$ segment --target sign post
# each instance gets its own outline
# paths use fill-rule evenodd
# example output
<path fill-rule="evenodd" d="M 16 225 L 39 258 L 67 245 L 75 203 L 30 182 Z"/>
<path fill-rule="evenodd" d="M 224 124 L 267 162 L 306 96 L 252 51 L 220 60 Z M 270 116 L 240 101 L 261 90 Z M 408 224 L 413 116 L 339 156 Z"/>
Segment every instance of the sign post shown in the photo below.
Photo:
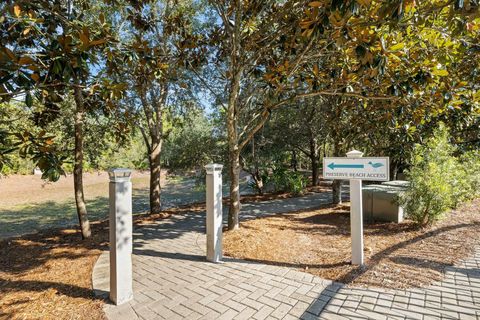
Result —
<path fill-rule="evenodd" d="M 324 179 L 341 180 L 350 180 L 350 216 L 351 230 L 352 252 L 352 264 L 361 266 L 364 262 L 363 245 L 363 220 L 362 197 L 362 180 L 377 181 L 389 181 L 389 157 L 373 157 L 363 158 L 363 153 L 357 150 L 353 150 L 347 153 L 347 158 L 323 158 L 323 175 Z"/>
<path fill-rule="evenodd" d="M 362 180 L 358 179 L 350 179 L 350 216 L 351 232 L 352 260 L 352 264 L 357 265 L 363 265 L 364 261 L 363 244 L 363 218 L 362 195 Z M 347 153 L 347 158 L 359 158 L 363 156 L 363 153 L 355 150 L 353 150 Z"/>

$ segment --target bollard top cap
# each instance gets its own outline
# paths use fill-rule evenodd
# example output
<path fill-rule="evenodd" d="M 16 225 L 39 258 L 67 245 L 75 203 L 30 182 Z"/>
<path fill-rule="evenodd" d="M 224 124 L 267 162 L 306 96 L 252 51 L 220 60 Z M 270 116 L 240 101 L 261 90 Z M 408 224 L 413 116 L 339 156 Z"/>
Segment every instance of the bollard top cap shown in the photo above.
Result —
<path fill-rule="evenodd" d="M 110 181 L 116 182 L 117 181 L 130 181 L 130 179 L 132 171 L 131 169 L 121 168 L 113 168 L 108 170 Z"/>
<path fill-rule="evenodd" d="M 207 172 L 208 173 L 212 173 L 216 171 L 222 171 L 224 165 L 220 164 L 211 163 L 206 165 L 205 168 Z"/>
<path fill-rule="evenodd" d="M 350 157 L 354 158 L 361 157 L 363 156 L 363 152 L 356 150 L 351 150 L 350 152 L 346 153 L 347 157 Z"/>

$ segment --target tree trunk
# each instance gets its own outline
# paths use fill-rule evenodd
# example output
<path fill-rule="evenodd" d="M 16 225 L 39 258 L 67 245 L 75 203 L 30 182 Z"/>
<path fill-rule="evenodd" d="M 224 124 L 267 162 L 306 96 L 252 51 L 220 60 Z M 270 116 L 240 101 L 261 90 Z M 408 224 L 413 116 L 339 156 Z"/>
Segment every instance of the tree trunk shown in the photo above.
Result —
<path fill-rule="evenodd" d="M 149 155 L 150 179 L 150 212 L 153 214 L 161 212 L 161 156 L 162 141 L 158 141 L 154 143 L 153 142 L 151 147 L 151 151 Z"/>
<path fill-rule="evenodd" d="M 230 202 L 228 218 L 228 230 L 234 230 L 239 228 L 240 197 L 239 181 L 240 179 L 240 171 L 239 152 L 235 150 L 231 150 L 230 153 L 229 166 L 231 183 L 230 184 Z M 238 145 L 237 148 L 238 151 Z"/>
<path fill-rule="evenodd" d="M 229 168 L 231 184 L 230 185 L 230 203 L 228 215 L 228 230 L 233 230 L 239 228 L 240 198 L 240 189 L 239 185 L 240 175 L 240 153 L 239 140 L 237 128 L 238 115 L 237 110 L 238 97 L 240 89 L 240 84 L 241 70 L 237 70 L 233 75 L 232 81 L 230 87 L 227 114 L 227 130 L 229 154 Z"/>
<path fill-rule="evenodd" d="M 292 150 L 292 159 L 291 164 L 294 171 L 297 172 L 298 170 L 298 165 L 297 154 L 296 150 Z"/>
<path fill-rule="evenodd" d="M 318 156 L 311 156 L 312 176 L 312 186 L 318 186 L 319 178 Z"/>
<path fill-rule="evenodd" d="M 310 137 L 310 153 L 312 180 L 312 185 L 317 187 L 319 178 L 318 165 L 319 160 L 318 147 L 317 141 L 314 137 Z"/>
<path fill-rule="evenodd" d="M 342 202 L 342 192 L 341 187 L 342 181 L 340 180 L 333 180 L 332 187 L 333 204 L 341 204 Z M 338 141 L 334 141 L 334 148 L 333 153 L 334 153 L 333 157 L 339 157 L 341 152 L 340 149 L 340 144 Z"/>
<path fill-rule="evenodd" d="M 84 198 L 83 185 L 83 123 L 85 115 L 82 92 L 78 86 L 75 86 L 74 91 L 74 97 L 76 105 L 75 120 L 74 126 L 75 132 L 75 139 L 74 172 L 73 170 L 74 178 L 74 187 L 76 206 L 82 238 L 83 239 L 91 237 L 91 231 L 90 224 L 88 219 L 87 210 Z"/>
<path fill-rule="evenodd" d="M 343 181 L 339 180 L 333 180 L 332 186 L 333 196 L 333 204 L 340 204 L 342 203 L 342 199 L 341 182 Z"/>
<path fill-rule="evenodd" d="M 251 141 L 252 147 L 252 157 L 254 166 L 253 171 L 253 173 L 251 173 L 252 178 L 253 178 L 259 195 L 263 195 L 263 182 L 261 173 L 259 167 L 257 155 L 255 147 L 255 137 L 254 135 Z"/>
<path fill-rule="evenodd" d="M 257 166 L 254 173 L 252 176 L 254 180 L 257 190 L 259 195 L 263 195 L 263 191 L 264 187 L 262 176 L 260 171 Z"/>

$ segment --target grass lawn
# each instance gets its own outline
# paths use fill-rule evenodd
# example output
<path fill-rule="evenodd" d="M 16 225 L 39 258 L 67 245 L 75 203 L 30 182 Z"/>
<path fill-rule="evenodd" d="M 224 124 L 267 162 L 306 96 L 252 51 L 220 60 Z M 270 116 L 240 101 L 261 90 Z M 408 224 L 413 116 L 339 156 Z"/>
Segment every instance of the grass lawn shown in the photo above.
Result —
<path fill-rule="evenodd" d="M 68 176 L 55 183 L 46 183 L 37 176 L 11 176 L 0 180 L 0 192 L 2 196 L 0 202 L 0 239 L 30 233 L 49 228 L 75 226 L 78 222 L 73 194 L 73 176 Z M 90 221 L 99 221 L 108 217 L 108 175 L 104 172 L 97 173 L 85 173 L 84 178 L 84 186 L 88 212 Z M 185 204 L 204 201 L 205 191 L 195 187 L 195 180 L 176 176 L 169 177 L 163 176 L 162 207 L 167 208 Z M 147 212 L 149 208 L 149 173 L 134 172 L 132 176 L 133 194 L 133 214 L 139 214 Z"/>

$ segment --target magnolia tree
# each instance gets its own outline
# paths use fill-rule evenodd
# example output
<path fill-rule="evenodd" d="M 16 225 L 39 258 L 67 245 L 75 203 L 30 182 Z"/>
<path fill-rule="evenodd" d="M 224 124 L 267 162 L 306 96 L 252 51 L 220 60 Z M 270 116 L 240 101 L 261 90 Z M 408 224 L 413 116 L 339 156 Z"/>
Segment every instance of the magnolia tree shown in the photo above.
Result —
<path fill-rule="evenodd" d="M 0 92 L 2 100 L 23 98 L 27 107 L 31 107 L 35 100 L 49 111 L 43 114 L 62 113 L 59 103 L 69 95 L 73 96 L 75 105 L 74 122 L 75 149 L 74 154 L 74 183 L 76 206 L 83 238 L 89 237 L 91 233 L 84 199 L 82 178 L 83 172 L 83 161 L 84 121 L 87 108 L 100 108 L 108 98 L 99 99 L 107 85 L 94 76 L 93 67 L 111 39 L 108 26 L 98 6 L 102 2 L 80 1 L 19 1 L 8 1 L 0 5 L 2 38 L 0 49 Z M 18 141 L 16 145 L 22 147 L 21 152 L 30 154 L 44 173 L 44 177 L 56 181 L 63 172 L 62 162 L 65 158 L 58 154 L 53 137 L 44 137 L 43 131 L 37 136 L 29 131 L 15 135 Z"/>
<path fill-rule="evenodd" d="M 197 98 L 194 93 L 196 86 L 192 79 L 191 69 L 198 69 L 203 61 L 202 47 L 198 33 L 201 23 L 198 19 L 198 11 L 202 8 L 193 1 L 162 1 L 153 0 L 140 2 L 134 1 L 122 7 L 114 15 L 120 14 L 122 18 L 117 21 L 115 28 L 121 46 L 111 48 L 109 60 L 106 65 L 107 73 L 123 86 L 122 106 L 130 119 L 130 123 L 139 128 L 144 139 L 149 163 L 150 175 L 150 212 L 155 213 L 161 212 L 161 163 L 162 147 L 175 122 L 175 115 L 185 110 L 197 107 Z"/>

